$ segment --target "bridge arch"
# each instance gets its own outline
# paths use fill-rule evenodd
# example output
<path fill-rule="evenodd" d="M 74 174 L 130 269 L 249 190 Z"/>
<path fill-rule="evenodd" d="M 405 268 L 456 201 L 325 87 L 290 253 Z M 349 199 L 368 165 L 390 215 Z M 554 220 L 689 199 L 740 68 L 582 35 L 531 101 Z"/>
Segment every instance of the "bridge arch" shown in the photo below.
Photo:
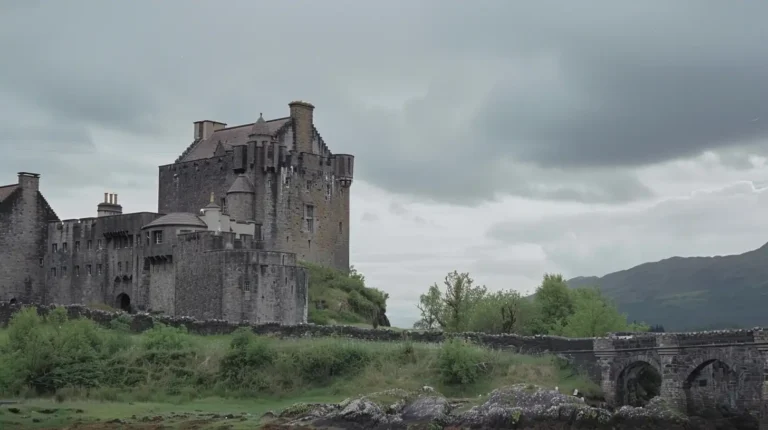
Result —
<path fill-rule="evenodd" d="M 632 356 L 614 363 L 615 399 L 617 406 L 622 406 L 626 405 L 635 406 L 643 406 L 648 403 L 651 399 L 661 394 L 662 374 L 661 367 L 658 358 L 646 355 Z"/>
<path fill-rule="evenodd" d="M 709 356 L 693 365 L 689 366 L 681 376 L 685 378 L 682 385 L 685 396 L 687 414 L 692 415 L 710 417 L 724 417 L 738 415 L 745 405 L 741 385 L 745 380 L 745 372 L 739 372 L 725 357 Z"/>

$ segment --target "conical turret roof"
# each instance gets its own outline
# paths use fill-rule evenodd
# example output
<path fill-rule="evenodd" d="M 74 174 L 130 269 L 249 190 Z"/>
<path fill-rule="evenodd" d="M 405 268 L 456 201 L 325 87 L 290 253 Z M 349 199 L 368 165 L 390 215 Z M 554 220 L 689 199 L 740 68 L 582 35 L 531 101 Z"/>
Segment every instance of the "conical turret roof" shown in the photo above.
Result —
<path fill-rule="evenodd" d="M 269 127 L 264 119 L 262 114 L 260 112 L 260 116 L 258 119 L 253 125 L 251 131 L 251 135 L 256 135 L 269 136 L 271 135 Z"/>
<path fill-rule="evenodd" d="M 243 174 L 239 174 L 227 192 L 227 194 L 234 193 L 254 193 L 255 191 L 254 187 L 250 180 Z"/>

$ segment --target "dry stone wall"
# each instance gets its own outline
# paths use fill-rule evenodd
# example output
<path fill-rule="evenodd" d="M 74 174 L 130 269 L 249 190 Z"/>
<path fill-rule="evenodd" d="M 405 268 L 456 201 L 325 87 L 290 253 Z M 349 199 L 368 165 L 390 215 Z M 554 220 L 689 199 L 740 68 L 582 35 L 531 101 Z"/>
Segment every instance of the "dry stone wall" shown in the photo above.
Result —
<path fill-rule="evenodd" d="M 178 327 L 184 327 L 191 333 L 201 335 L 215 335 L 228 334 L 243 326 L 249 327 L 257 334 L 283 338 L 338 337 L 368 341 L 408 341 L 422 343 L 440 343 L 451 335 L 438 331 L 397 331 L 389 329 L 370 329 L 351 326 L 327 326 L 311 324 L 289 325 L 282 325 L 274 323 L 262 324 L 237 323 L 221 320 L 207 320 L 203 321 L 188 317 L 155 316 L 143 313 L 132 314 L 131 331 L 142 332 L 152 328 L 157 323 Z M 459 333 L 452 336 L 466 339 L 490 348 L 503 349 L 525 354 L 557 354 L 565 358 L 577 368 L 599 382 L 600 372 L 593 350 L 593 338 L 575 339 L 550 336 L 520 336 L 511 334 L 497 335 L 481 333 Z M 65 305 L 70 318 L 84 317 L 106 326 L 120 314 L 93 309 L 78 305 Z M 6 327 L 13 314 L 21 309 L 22 305 L 2 303 L 0 307 L 0 327 Z M 47 315 L 56 305 L 34 305 L 40 315 Z"/>

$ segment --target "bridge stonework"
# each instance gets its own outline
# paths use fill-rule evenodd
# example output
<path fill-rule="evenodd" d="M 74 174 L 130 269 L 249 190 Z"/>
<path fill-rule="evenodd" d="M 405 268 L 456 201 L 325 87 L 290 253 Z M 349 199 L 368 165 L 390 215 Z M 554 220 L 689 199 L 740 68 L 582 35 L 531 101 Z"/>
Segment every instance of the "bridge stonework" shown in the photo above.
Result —
<path fill-rule="evenodd" d="M 728 414 L 744 416 L 748 415 L 760 421 L 760 429 L 768 429 L 768 384 L 765 377 L 768 366 L 768 332 L 760 329 L 687 333 L 672 333 L 614 334 L 606 338 L 594 339 L 594 352 L 601 374 L 600 382 L 607 402 L 616 405 L 638 405 L 638 391 L 644 396 L 656 394 L 678 410 L 689 415 Z"/>

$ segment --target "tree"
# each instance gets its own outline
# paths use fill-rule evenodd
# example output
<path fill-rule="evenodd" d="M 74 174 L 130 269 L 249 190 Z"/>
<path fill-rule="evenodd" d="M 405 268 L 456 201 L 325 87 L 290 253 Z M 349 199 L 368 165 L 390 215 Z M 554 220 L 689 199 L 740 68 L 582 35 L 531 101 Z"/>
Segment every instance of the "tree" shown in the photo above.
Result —
<path fill-rule="evenodd" d="M 574 310 L 574 305 L 572 296 L 562 275 L 558 274 L 545 274 L 542 283 L 537 289 L 535 295 L 535 302 L 538 308 L 540 315 L 539 330 L 544 332 L 559 331 L 567 324 L 567 320 Z"/>
<path fill-rule="evenodd" d="M 431 286 L 426 294 L 421 294 L 418 306 L 422 318 L 414 326 L 415 328 L 428 329 L 439 328 L 446 331 L 467 331 L 472 310 L 476 304 L 480 302 L 486 293 L 486 288 L 482 286 L 474 286 L 474 282 L 468 273 L 460 273 L 453 271 L 448 274 L 444 280 L 445 291 L 441 291 L 436 283 Z"/>
<path fill-rule="evenodd" d="M 443 314 L 442 295 L 436 283 L 429 288 L 427 293 L 421 295 L 417 307 L 421 313 L 421 318 L 414 326 L 414 328 L 430 330 L 444 327 L 445 324 L 441 314 Z"/>

